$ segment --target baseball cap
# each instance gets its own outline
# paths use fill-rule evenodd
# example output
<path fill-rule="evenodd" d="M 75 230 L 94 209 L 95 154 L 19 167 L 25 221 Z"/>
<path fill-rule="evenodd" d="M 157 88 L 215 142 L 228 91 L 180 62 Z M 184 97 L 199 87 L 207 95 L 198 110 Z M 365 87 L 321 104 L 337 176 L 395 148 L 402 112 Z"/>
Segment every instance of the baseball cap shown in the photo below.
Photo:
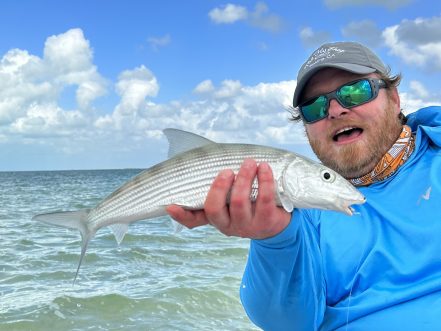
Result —
<path fill-rule="evenodd" d="M 315 73 L 321 69 L 328 67 L 332 67 L 359 74 L 367 74 L 377 72 L 387 74 L 388 70 L 378 56 L 365 46 L 356 42 L 337 42 L 333 43 L 328 43 L 324 44 L 314 51 L 305 63 L 301 67 L 297 76 L 297 85 L 294 93 L 293 102 L 294 107 L 298 106 L 301 93 L 307 82 Z"/>

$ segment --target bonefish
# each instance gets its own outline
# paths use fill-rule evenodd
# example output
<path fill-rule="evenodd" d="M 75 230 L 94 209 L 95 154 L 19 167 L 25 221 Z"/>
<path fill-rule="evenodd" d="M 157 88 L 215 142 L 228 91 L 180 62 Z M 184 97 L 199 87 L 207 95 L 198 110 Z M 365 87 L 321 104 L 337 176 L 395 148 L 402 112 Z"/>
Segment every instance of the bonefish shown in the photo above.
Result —
<path fill-rule="evenodd" d="M 296 208 L 316 208 L 340 211 L 352 216 L 351 205 L 364 203 L 365 197 L 346 180 L 334 171 L 321 164 L 294 153 L 280 149 L 258 145 L 217 143 L 195 134 L 175 129 L 165 129 L 164 132 L 169 142 L 169 159 L 150 167 L 122 185 L 93 208 L 74 211 L 45 213 L 34 216 L 34 220 L 79 230 L 82 238 L 81 254 L 74 280 L 76 279 L 89 242 L 100 228 L 110 226 L 118 243 L 122 241 L 130 223 L 166 215 L 165 206 L 176 204 L 188 209 L 196 210 L 202 208 L 211 184 L 219 171 L 229 168 L 237 173 L 244 159 L 251 158 L 259 162 L 267 162 L 273 170 L 275 183 L 277 204 L 289 212 Z M 250 200 L 255 201 L 257 194 L 258 182 L 254 180 Z"/>

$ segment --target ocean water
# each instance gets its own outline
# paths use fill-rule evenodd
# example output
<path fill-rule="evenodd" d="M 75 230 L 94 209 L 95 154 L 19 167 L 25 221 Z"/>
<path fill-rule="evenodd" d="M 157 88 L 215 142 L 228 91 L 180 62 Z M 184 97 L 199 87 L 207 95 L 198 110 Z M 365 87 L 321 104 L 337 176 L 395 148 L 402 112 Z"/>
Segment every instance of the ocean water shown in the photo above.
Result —
<path fill-rule="evenodd" d="M 249 240 L 225 237 L 210 227 L 206 227 L 174 233 L 170 222 L 166 217 L 132 224 L 122 243 L 119 247 L 109 229 L 101 229 L 90 243 L 76 283 L 72 284 L 80 254 L 80 234 L 76 231 L 31 221 L 33 214 L 49 211 L 70 210 L 92 207 L 124 182 L 141 170 L 120 170 L 25 172 L 0 172 L 0 330 L 226 330 L 258 330 L 248 319 L 239 301 L 239 286 L 247 256 Z"/>

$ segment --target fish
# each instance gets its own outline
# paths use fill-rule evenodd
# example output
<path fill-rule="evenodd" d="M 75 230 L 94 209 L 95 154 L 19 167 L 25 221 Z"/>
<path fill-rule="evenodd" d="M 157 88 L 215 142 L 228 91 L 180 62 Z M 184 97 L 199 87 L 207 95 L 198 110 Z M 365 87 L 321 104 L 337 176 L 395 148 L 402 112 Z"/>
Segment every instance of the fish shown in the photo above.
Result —
<path fill-rule="evenodd" d="M 168 128 L 163 131 L 169 142 L 168 159 L 150 167 L 123 184 L 94 207 L 75 211 L 59 211 L 35 215 L 32 220 L 79 230 L 82 238 L 80 258 L 74 279 L 75 284 L 88 244 L 98 230 L 104 227 L 110 227 L 119 245 L 122 241 L 131 223 L 167 215 L 165 208 L 169 205 L 176 204 L 190 210 L 203 209 L 205 198 L 215 177 L 222 169 L 231 169 L 237 173 L 244 159 L 251 158 L 259 162 L 267 162 L 273 171 L 276 191 L 276 203 L 288 212 L 292 212 L 294 208 L 315 208 L 339 211 L 352 216 L 354 210 L 351 205 L 364 203 L 366 199 L 353 185 L 333 170 L 320 163 L 295 153 L 281 149 L 260 145 L 232 143 L 218 143 L 193 133 L 177 129 Z M 258 183 L 255 177 L 249 199 L 255 202 L 258 192 Z"/>

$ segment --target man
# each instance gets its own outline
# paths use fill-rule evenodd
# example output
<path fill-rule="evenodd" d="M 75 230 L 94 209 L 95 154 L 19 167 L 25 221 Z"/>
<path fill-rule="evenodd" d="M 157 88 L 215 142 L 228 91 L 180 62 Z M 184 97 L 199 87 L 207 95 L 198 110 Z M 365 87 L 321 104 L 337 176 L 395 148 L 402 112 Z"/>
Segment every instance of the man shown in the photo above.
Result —
<path fill-rule="evenodd" d="M 332 211 L 296 209 L 290 215 L 275 205 L 273 177 L 268 165 L 246 160 L 235 178 L 230 170 L 222 171 L 214 181 L 203 211 L 186 211 L 176 206 L 168 207 L 169 214 L 189 228 L 210 223 L 225 234 L 251 238 L 250 252 L 241 287 L 241 300 L 248 315 L 255 324 L 266 330 L 441 330 L 441 150 L 441 107 L 428 107 L 409 115 L 407 119 L 402 115 L 397 87 L 401 76 L 390 77 L 389 71 L 373 52 L 361 44 L 350 42 L 324 44 L 312 54 L 299 70 L 293 104 L 293 118 L 302 120 L 312 148 L 322 162 L 337 171 L 357 186 L 367 199 L 366 203 L 357 207 L 353 217 Z M 252 178 L 257 175 L 259 183 L 259 194 L 255 205 L 248 200 Z M 226 197 L 231 188 L 231 202 L 227 206 Z"/>

